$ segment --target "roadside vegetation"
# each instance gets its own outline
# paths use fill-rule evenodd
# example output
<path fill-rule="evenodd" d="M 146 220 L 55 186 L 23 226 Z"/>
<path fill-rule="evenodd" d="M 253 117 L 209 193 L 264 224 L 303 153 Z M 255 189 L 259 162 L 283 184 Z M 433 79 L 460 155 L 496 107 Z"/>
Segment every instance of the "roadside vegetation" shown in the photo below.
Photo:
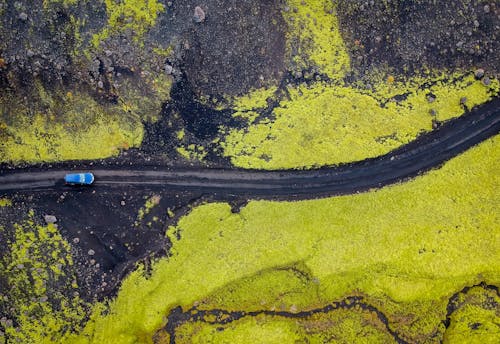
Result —
<path fill-rule="evenodd" d="M 386 315 L 390 328 L 407 341 L 436 341 L 448 335 L 443 323 L 450 298 L 465 287 L 482 283 L 498 285 L 500 277 L 495 237 L 499 225 L 494 207 L 500 201 L 494 187 L 498 185 L 499 140 L 495 137 L 451 160 L 441 168 L 406 183 L 367 193 L 316 200 L 295 202 L 252 201 L 238 213 L 232 213 L 229 205 L 224 203 L 210 203 L 195 208 L 166 233 L 173 242 L 170 257 L 158 260 L 148 273 L 140 267 L 126 278 L 107 315 L 95 314 L 77 341 L 104 342 L 112 339 L 115 343 L 151 342 L 152 335 L 166 324 L 166 317 L 175 307 L 245 311 L 264 310 L 285 310 L 292 313 L 317 308 L 350 296 L 362 296 L 365 303 L 372 305 Z M 250 318 L 225 326 L 231 331 L 217 335 L 238 338 L 251 326 L 256 337 L 277 326 L 282 332 L 280 339 L 313 336 L 297 328 L 296 320 L 278 319 L 268 317 L 255 326 Z M 212 333 L 208 324 L 191 323 L 183 325 L 180 331 L 185 336 L 201 336 Z M 487 323 L 469 334 L 492 338 L 497 334 L 490 331 L 494 326 Z M 459 312 L 487 313 L 487 304 L 477 301 L 474 307 L 467 307 Z M 360 331 L 366 322 L 352 321 L 345 323 L 350 332 Z M 471 313 L 465 316 L 452 315 L 453 328 L 459 329 L 461 320 L 472 317 Z M 481 314 L 481 318 L 490 322 L 497 318 Z M 378 320 L 374 318 L 371 326 L 377 327 Z"/>
<path fill-rule="evenodd" d="M 0 233 L 2 252 L 0 259 L 0 312 L 2 316 L 0 320 L 0 343 L 44 343 L 59 342 L 59 338 L 70 331 L 79 331 L 90 306 L 79 297 L 77 277 L 74 270 L 71 246 L 61 235 L 56 224 L 40 225 L 35 222 L 35 213 L 30 210 L 26 217 L 23 221 L 12 225 L 13 230 L 0 226 Z M 8 204 L 2 206 L 7 207 L 13 206 Z"/>
<path fill-rule="evenodd" d="M 485 102 L 497 95 L 500 89 L 498 80 L 480 80 L 471 72 L 449 72 L 433 70 L 423 70 L 422 75 L 408 78 L 384 70 L 374 71 L 364 80 L 349 84 L 344 81 L 350 69 L 349 57 L 339 30 L 334 7 L 330 1 L 303 3 L 299 1 L 290 1 L 290 6 L 284 13 L 290 28 L 288 35 L 289 68 L 295 76 L 304 79 L 304 83 L 294 86 L 290 84 L 278 92 L 271 93 L 272 89 L 260 89 L 233 100 L 235 110 L 234 117 L 245 119 L 246 125 L 239 129 L 221 128 L 223 138 L 220 142 L 223 156 L 230 158 L 233 165 L 244 168 L 269 169 L 307 168 L 351 162 L 384 154 L 415 139 L 419 134 L 432 130 L 444 121 L 460 116 L 468 109 Z M 269 113 L 268 101 L 278 103 L 271 108 Z M 328 81 L 320 81 L 326 75 Z"/>

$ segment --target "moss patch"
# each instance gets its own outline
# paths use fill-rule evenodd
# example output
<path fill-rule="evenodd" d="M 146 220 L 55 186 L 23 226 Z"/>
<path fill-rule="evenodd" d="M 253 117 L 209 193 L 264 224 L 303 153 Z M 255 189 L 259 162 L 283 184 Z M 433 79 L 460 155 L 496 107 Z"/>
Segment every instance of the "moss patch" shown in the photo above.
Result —
<path fill-rule="evenodd" d="M 451 316 L 450 326 L 446 332 L 444 339 L 444 343 L 455 343 L 459 342 L 474 343 L 496 343 L 500 337 L 500 318 L 499 314 L 500 298 L 498 294 L 495 290 L 486 290 L 479 287 L 474 287 L 466 293 L 459 296 L 454 305 L 457 309 Z"/>
<path fill-rule="evenodd" d="M 12 201 L 10 199 L 6 198 L 0 198 L 0 207 L 5 207 L 12 206 Z"/>
<path fill-rule="evenodd" d="M 85 93 L 67 92 L 63 94 L 50 94 L 40 88 L 41 100 L 41 106 L 35 110 L 28 109 L 20 103 L 18 108 L 10 106 L 2 116 L 5 123 L 0 128 L 0 161 L 13 163 L 26 162 L 42 162 L 81 159 L 96 159 L 103 158 L 118 154 L 120 150 L 140 146 L 143 136 L 143 127 L 140 119 L 119 105 L 107 106 L 99 103 Z M 14 109 L 21 111 L 17 114 Z"/>
<path fill-rule="evenodd" d="M 82 340 L 90 334 L 93 342 L 105 342 L 111 338 L 117 343 L 150 342 L 152 334 L 165 323 L 165 315 L 175 306 L 189 307 L 217 290 L 221 291 L 237 280 L 266 271 L 277 270 L 261 283 L 256 281 L 256 286 L 267 284 L 278 286 L 283 267 L 303 264 L 302 271 L 318 284 L 316 301 L 333 300 L 361 292 L 384 305 L 390 322 L 394 322 L 409 341 L 416 331 L 421 338 L 438 338 L 444 331 L 441 320 L 445 317 L 448 300 L 454 292 L 483 280 L 492 285 L 500 282 L 497 245 L 491 240 L 492 232 L 500 228 L 495 206 L 500 200 L 494 190 L 498 184 L 499 138 L 495 137 L 450 161 L 442 168 L 407 183 L 368 193 L 319 200 L 295 202 L 252 201 L 237 214 L 232 214 L 229 204 L 213 203 L 198 207 L 180 220 L 178 226 L 169 229 L 168 234 L 173 243 L 171 257 L 158 261 L 146 278 L 142 267 L 126 278 L 108 316 L 97 318 L 82 335 Z M 294 304 L 298 311 L 312 306 L 307 303 L 309 296 L 299 290 L 284 299 L 287 310 Z M 235 291 L 235 298 L 252 300 L 254 289 L 250 285 Z M 435 306 L 436 312 L 422 312 L 425 304 Z M 262 304 L 258 301 L 261 309 L 271 309 L 273 302 Z M 411 326 L 412 330 L 405 334 L 405 329 Z"/>
<path fill-rule="evenodd" d="M 263 343 L 346 343 L 395 343 L 394 339 L 385 331 L 384 324 L 369 312 L 360 309 L 350 310 L 339 309 L 331 312 L 315 314 L 309 317 L 299 318 L 289 318 L 266 315 L 250 316 L 225 324 L 212 324 L 199 321 L 194 323 L 188 322 L 180 326 L 176 334 L 177 343 Z"/>
<path fill-rule="evenodd" d="M 220 144 L 223 156 L 229 157 L 233 165 L 244 168 L 267 169 L 306 168 L 350 162 L 377 156 L 384 154 L 416 138 L 418 134 L 431 130 L 442 122 L 461 115 L 468 109 L 485 102 L 499 93 L 499 81 L 493 79 L 487 87 L 468 71 L 431 71 L 423 69 L 415 76 L 395 75 L 379 70 L 365 76 L 365 81 L 347 81 L 345 77 L 350 69 L 349 57 L 338 27 L 335 5 L 330 1 L 320 1 L 308 2 L 296 0 L 288 0 L 282 13 L 288 24 L 287 47 L 290 71 L 297 77 L 309 81 L 298 86 L 289 85 L 281 90 L 280 95 L 269 92 L 272 88 L 256 90 L 233 101 L 234 116 L 247 119 L 247 126 L 238 129 L 222 128 Z M 268 98 L 279 103 L 269 115 L 264 115 Z M 314 76 L 327 75 L 328 81 L 319 81 Z"/>
<path fill-rule="evenodd" d="M 62 237 L 55 225 L 42 226 L 35 224 L 33 219 L 34 213 L 30 212 L 28 219 L 22 223 L 13 225 L 14 235 L 9 239 L 7 252 L 2 252 L 0 259 L 0 271 L 2 286 L 6 288 L 0 291 L 0 310 L 8 311 L 12 318 L 3 318 L 0 326 L 4 329 L 7 342 L 12 343 L 45 343 L 58 342 L 68 333 L 79 329 L 86 313 L 85 304 L 79 297 L 76 291 L 78 287 L 69 245 Z M 2 235 L 6 233 L 4 228 Z"/>
<path fill-rule="evenodd" d="M 288 0 L 285 9 L 282 13 L 288 25 L 287 42 L 287 54 L 291 64 L 290 68 L 298 73 L 310 69 L 315 69 L 333 79 L 341 79 L 349 69 L 350 61 L 342 37 L 341 37 L 333 3 L 327 0 L 313 1 Z"/>
<path fill-rule="evenodd" d="M 455 74 L 453 78 L 441 76 L 433 78 L 416 78 L 409 82 L 380 83 L 373 92 L 349 87 L 333 86 L 328 83 L 316 83 L 311 86 L 300 86 L 287 89 L 290 98 L 282 101 L 272 112 L 273 119 L 254 120 L 259 117 L 252 105 L 261 105 L 262 91 L 255 92 L 257 100 L 250 102 L 251 95 L 244 98 L 235 115 L 249 120 L 247 128 L 230 131 L 221 144 L 224 150 L 223 155 L 229 157 L 235 166 L 247 168 L 276 169 L 330 165 L 359 160 L 384 154 L 415 139 L 421 132 L 433 130 L 433 122 L 447 120 L 465 113 L 464 105 L 472 107 L 490 99 L 491 95 L 498 92 L 499 85 L 496 79 L 488 88 L 475 79 L 472 74 L 464 75 Z"/>
<path fill-rule="evenodd" d="M 126 0 L 122 1 L 110 0 L 105 0 L 106 10 L 108 17 L 108 22 L 106 27 L 99 33 L 94 35 L 92 41 L 93 45 L 97 47 L 100 41 L 104 40 L 113 34 L 127 31 L 131 31 L 136 42 L 140 41 L 147 30 L 154 26 L 159 12 L 163 12 L 165 9 L 164 5 L 155 0 Z"/>

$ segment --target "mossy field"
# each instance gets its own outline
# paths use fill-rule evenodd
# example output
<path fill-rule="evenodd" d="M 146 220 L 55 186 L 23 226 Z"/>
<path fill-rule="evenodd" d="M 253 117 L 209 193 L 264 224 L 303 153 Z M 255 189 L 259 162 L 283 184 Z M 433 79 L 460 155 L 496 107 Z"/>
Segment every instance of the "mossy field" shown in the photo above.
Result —
<path fill-rule="evenodd" d="M 40 323 L 25 322 L 8 334 L 16 338 L 29 338 L 33 342 L 100 343 L 135 343 L 168 342 L 170 332 L 163 330 L 171 312 L 178 307 L 192 316 L 178 323 L 173 332 L 181 342 L 231 342 L 265 337 L 269 343 L 300 341 L 321 342 L 325 340 L 348 342 L 365 332 L 367 342 L 382 342 L 396 337 L 408 342 L 452 342 L 457 337 L 463 342 L 494 342 L 498 336 L 498 296 L 496 287 L 499 282 L 499 220 L 496 210 L 500 200 L 498 195 L 499 139 L 495 136 L 446 163 L 443 167 L 404 183 L 366 193 L 308 201 L 291 202 L 251 201 L 236 214 L 227 203 L 208 203 L 194 208 L 165 233 L 173 243 L 169 257 L 160 259 L 146 269 L 140 265 L 123 282 L 118 294 L 108 305 L 97 304 L 91 317 L 78 336 L 71 331 L 60 333 L 58 325 L 59 313 L 49 310 Z M 225 322 L 225 315 L 209 315 L 212 310 L 248 314 Z M 54 337 L 42 336 L 40 326 Z M 329 305 L 335 306 L 321 312 L 313 312 Z M 102 314 L 103 307 L 110 308 Z"/>
<path fill-rule="evenodd" d="M 236 111 L 233 116 L 245 119 L 247 124 L 242 129 L 222 129 L 224 137 L 221 142 L 223 155 L 229 158 L 234 165 L 242 168 L 265 169 L 307 168 L 351 162 L 382 155 L 414 139 L 420 134 L 432 130 L 442 122 L 461 115 L 467 110 L 490 99 L 500 92 L 498 80 L 494 80 L 486 85 L 474 77 L 474 73 L 467 71 L 454 72 L 424 69 L 419 76 L 408 77 L 386 70 L 374 70 L 362 80 L 350 84 L 346 82 L 346 75 L 351 71 L 349 55 L 340 32 L 334 5 L 329 1 L 302 2 L 290 1 L 290 10 L 283 14 L 290 24 L 287 38 L 290 68 L 294 74 L 304 79 L 302 83 L 286 86 L 279 92 L 272 89 L 259 89 L 233 101 Z M 278 103 L 269 110 L 269 101 Z M 261 116 L 270 110 L 270 114 Z M 357 41 L 358 46 L 364 43 Z"/>

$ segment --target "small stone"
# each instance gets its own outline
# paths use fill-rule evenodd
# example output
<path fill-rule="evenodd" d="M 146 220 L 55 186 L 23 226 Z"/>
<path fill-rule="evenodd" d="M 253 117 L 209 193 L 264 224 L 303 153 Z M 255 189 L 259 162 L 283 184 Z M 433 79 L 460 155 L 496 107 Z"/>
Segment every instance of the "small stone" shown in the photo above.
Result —
<path fill-rule="evenodd" d="M 20 20 L 25 21 L 28 19 L 28 15 L 24 12 L 22 12 L 21 14 L 20 12 L 19 18 Z"/>
<path fill-rule="evenodd" d="M 102 81 L 98 81 L 97 85 L 98 87 L 98 88 L 102 89 L 104 86 Z"/>
<path fill-rule="evenodd" d="M 32 50 L 28 49 L 26 54 L 27 54 L 28 57 L 33 57 L 34 56 L 34 52 Z"/>
<path fill-rule="evenodd" d="M 111 50 L 105 50 L 104 52 L 107 57 L 111 56 L 113 53 Z"/>
<path fill-rule="evenodd" d="M 489 77 L 485 77 L 482 79 L 482 83 L 486 86 L 489 86 L 491 83 L 491 81 Z"/>
<path fill-rule="evenodd" d="M 171 65 L 167 64 L 166 64 L 164 68 L 167 75 L 168 73 L 168 75 L 172 74 L 173 68 Z"/>
<path fill-rule="evenodd" d="M 121 206 L 125 206 L 126 202 L 123 200 L 120 202 Z"/>
<path fill-rule="evenodd" d="M 433 95 L 429 95 L 427 96 L 427 100 L 429 103 L 433 103 L 436 99 L 437 98 Z"/>
<path fill-rule="evenodd" d="M 95 255 L 95 251 L 91 249 L 89 250 L 88 251 L 88 255 L 92 256 Z"/>
<path fill-rule="evenodd" d="M 488 4 L 483 7 L 483 11 L 486 13 L 489 13 L 490 11 L 490 7 Z"/>
<path fill-rule="evenodd" d="M 53 215 L 44 215 L 44 219 L 47 224 L 52 224 L 57 222 L 57 218 Z"/>
<path fill-rule="evenodd" d="M 467 101 L 467 98 L 465 97 L 461 97 L 460 102 L 460 104 L 464 105 Z"/>
<path fill-rule="evenodd" d="M 474 20 L 473 25 L 475 26 L 473 27 L 477 27 L 476 28 L 480 26 L 480 24 L 478 20 Z"/>
<path fill-rule="evenodd" d="M 200 23 L 204 21 L 205 21 L 206 15 L 205 17 L 205 13 L 203 10 L 200 6 L 196 6 L 194 10 L 194 13 L 193 18 L 196 23 Z"/>
<path fill-rule="evenodd" d="M 43 303 L 48 301 L 48 297 L 47 296 L 43 296 L 39 298 L 39 301 Z"/>
<path fill-rule="evenodd" d="M 474 73 L 476 79 L 480 79 L 484 76 L 485 72 L 484 69 L 480 68 L 475 71 L 475 75 Z"/>

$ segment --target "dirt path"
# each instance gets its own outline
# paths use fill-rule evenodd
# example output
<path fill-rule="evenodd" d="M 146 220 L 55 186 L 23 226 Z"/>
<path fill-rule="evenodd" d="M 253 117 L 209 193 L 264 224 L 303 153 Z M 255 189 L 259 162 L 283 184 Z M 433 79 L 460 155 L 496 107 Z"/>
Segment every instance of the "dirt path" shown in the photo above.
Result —
<path fill-rule="evenodd" d="M 171 169 L 161 166 L 135 166 L 110 169 L 102 167 L 94 167 L 70 165 L 71 168 L 58 167 L 50 172 L 39 169 L 19 169 L 0 171 L 0 192 L 6 193 L 27 190 L 67 190 L 72 188 L 63 184 L 64 174 L 77 170 L 84 170 L 93 172 L 96 178 L 94 187 L 97 191 L 102 188 L 133 187 L 164 188 L 184 190 L 195 190 L 224 197 L 234 195 L 244 196 L 250 198 L 310 198 L 358 192 L 380 187 L 410 178 L 436 167 L 476 144 L 500 132 L 500 97 L 475 109 L 468 114 L 448 122 L 438 129 L 422 136 L 413 142 L 383 156 L 336 167 L 328 167 L 312 170 L 266 171 L 231 169 Z"/>

